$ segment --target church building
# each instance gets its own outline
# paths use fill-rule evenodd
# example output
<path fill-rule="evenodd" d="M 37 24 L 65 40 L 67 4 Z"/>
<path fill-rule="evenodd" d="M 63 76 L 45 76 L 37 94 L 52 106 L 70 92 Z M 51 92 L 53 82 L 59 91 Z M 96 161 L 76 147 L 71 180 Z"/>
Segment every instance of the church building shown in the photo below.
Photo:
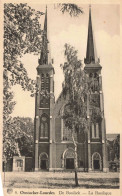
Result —
<path fill-rule="evenodd" d="M 66 102 L 63 96 L 62 91 L 61 93 L 56 101 L 54 95 L 54 76 L 55 72 L 51 60 L 50 51 L 49 47 L 47 17 L 47 8 L 46 11 L 44 25 L 44 33 L 42 37 L 42 48 L 40 58 L 38 62 L 37 73 L 37 86 L 38 90 L 36 94 L 35 105 L 35 112 L 34 145 L 34 165 L 35 171 L 40 171 L 44 170 L 51 171 L 59 171 L 70 170 L 74 169 L 74 146 L 69 130 L 65 126 L 62 116 Z M 91 6 L 89 9 L 88 35 L 87 42 L 86 57 L 84 60 L 85 65 L 84 70 L 89 78 L 90 76 L 93 82 L 91 95 L 87 94 L 87 119 L 90 124 L 89 129 L 86 134 L 82 133 L 78 133 L 74 136 L 77 142 L 78 164 L 78 171 L 101 171 L 105 172 L 108 171 L 107 159 L 106 140 L 106 132 L 104 112 L 104 106 L 102 86 L 102 79 L 101 72 L 102 66 L 100 65 L 100 61 L 97 57 L 95 51 L 93 36 L 92 24 L 91 13 Z M 90 122 L 90 115 L 92 115 L 92 108 L 96 103 L 102 113 L 102 120 L 95 124 Z M 47 91 L 47 96 L 43 96 L 43 91 Z"/>

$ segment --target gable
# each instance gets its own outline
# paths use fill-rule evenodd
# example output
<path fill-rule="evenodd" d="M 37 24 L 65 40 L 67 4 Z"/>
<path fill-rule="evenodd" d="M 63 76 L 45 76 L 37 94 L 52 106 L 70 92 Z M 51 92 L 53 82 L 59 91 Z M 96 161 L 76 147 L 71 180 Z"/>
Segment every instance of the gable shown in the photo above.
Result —
<path fill-rule="evenodd" d="M 55 118 L 59 117 L 57 118 L 61 117 L 61 110 L 67 102 L 68 100 L 68 95 L 67 98 L 64 97 L 63 92 L 61 92 L 58 98 L 55 103 L 53 113 L 53 117 Z"/>

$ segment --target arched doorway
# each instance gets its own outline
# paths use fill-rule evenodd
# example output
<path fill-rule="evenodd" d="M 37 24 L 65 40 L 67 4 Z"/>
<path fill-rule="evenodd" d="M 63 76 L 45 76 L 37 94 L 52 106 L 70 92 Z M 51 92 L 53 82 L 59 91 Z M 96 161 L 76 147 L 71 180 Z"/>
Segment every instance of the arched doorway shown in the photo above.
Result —
<path fill-rule="evenodd" d="M 45 170 L 49 169 L 48 168 L 48 157 L 47 153 L 44 152 L 40 154 L 39 159 L 39 165 L 40 169 Z"/>
<path fill-rule="evenodd" d="M 95 152 L 92 156 L 92 170 L 102 170 L 101 157 L 99 153 Z"/>
<path fill-rule="evenodd" d="M 63 154 L 63 155 L 62 159 L 63 157 L 62 163 L 63 161 L 63 167 L 67 169 L 74 169 L 74 156 L 75 158 L 74 149 L 73 148 L 69 148 L 65 150 Z"/>

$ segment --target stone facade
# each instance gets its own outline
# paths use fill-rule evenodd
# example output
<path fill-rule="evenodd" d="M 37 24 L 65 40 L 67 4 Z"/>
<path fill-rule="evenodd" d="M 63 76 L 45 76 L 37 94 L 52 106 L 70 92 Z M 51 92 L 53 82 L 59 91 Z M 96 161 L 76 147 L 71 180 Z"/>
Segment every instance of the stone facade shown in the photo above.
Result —
<path fill-rule="evenodd" d="M 43 45 L 47 44 L 46 45 L 47 52 L 41 50 L 41 56 L 39 60 L 39 64 L 37 68 L 37 86 L 38 90 L 36 94 L 35 109 L 35 120 L 34 149 L 35 171 L 48 170 L 48 171 L 59 170 L 74 169 L 74 147 L 73 143 L 71 139 L 71 133 L 67 130 L 61 117 L 66 103 L 62 93 L 60 95 L 56 102 L 54 98 L 54 69 L 51 63 L 50 55 L 50 51 L 48 49 L 47 20 L 47 11 L 46 13 L 44 27 L 45 35 L 46 35 L 43 39 Z M 108 171 L 106 148 L 106 134 L 104 112 L 104 107 L 102 85 L 101 66 L 99 63 L 99 59 L 95 58 L 94 45 L 92 32 L 91 11 L 90 7 L 89 14 L 89 22 L 88 33 L 87 50 L 86 57 L 84 61 L 85 65 L 84 69 L 86 73 L 91 79 L 92 83 L 91 88 L 92 89 L 91 93 L 87 95 L 87 119 L 90 127 L 86 134 L 82 133 L 74 135 L 77 142 L 78 156 L 78 170 L 83 171 Z M 102 121 L 94 124 L 90 122 L 90 115 L 92 115 L 92 111 L 94 104 L 98 104 L 97 105 L 102 113 Z M 47 98 L 43 97 L 43 91 L 52 95 Z"/>

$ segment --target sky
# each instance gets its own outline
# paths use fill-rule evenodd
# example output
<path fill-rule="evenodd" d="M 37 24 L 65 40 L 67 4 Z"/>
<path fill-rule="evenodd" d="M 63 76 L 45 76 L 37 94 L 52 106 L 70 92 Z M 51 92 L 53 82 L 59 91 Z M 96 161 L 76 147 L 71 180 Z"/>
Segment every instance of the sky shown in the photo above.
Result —
<path fill-rule="evenodd" d="M 120 92 L 121 88 L 120 75 L 120 17 L 119 4 L 102 4 L 96 5 L 92 5 L 92 21 L 94 41 L 97 53 L 97 55 L 100 59 L 100 63 L 102 67 L 102 76 L 104 99 L 104 109 L 106 121 L 106 133 L 120 133 L 121 100 Z M 78 5 L 83 9 L 84 13 L 78 17 L 71 17 L 67 14 L 62 14 L 57 6 L 53 4 L 48 4 L 48 29 L 50 46 L 51 52 L 51 58 L 55 59 L 53 64 L 55 71 L 54 82 L 55 80 L 55 96 L 56 100 L 62 89 L 63 73 L 59 65 L 65 61 L 64 56 L 64 44 L 67 43 L 75 47 L 78 51 L 78 56 L 80 60 L 81 58 L 83 65 L 86 53 L 87 39 L 88 26 L 89 6 L 88 4 Z M 16 102 L 14 111 L 12 115 L 15 116 L 29 117 L 34 118 L 35 113 L 35 99 L 31 97 L 29 92 L 22 91 L 21 86 L 17 85 L 13 87 L 14 94 L 14 98 Z M 22 61 L 28 72 L 29 78 L 36 79 L 37 71 L 36 73 L 36 68 L 38 65 L 38 59 L 40 55 L 36 56 L 31 54 L 27 54 L 22 57 Z M 30 6 L 37 10 L 45 12 L 45 5 L 41 4 L 34 4 L 29 3 Z M 41 16 L 40 21 L 43 29 L 44 16 Z"/>

